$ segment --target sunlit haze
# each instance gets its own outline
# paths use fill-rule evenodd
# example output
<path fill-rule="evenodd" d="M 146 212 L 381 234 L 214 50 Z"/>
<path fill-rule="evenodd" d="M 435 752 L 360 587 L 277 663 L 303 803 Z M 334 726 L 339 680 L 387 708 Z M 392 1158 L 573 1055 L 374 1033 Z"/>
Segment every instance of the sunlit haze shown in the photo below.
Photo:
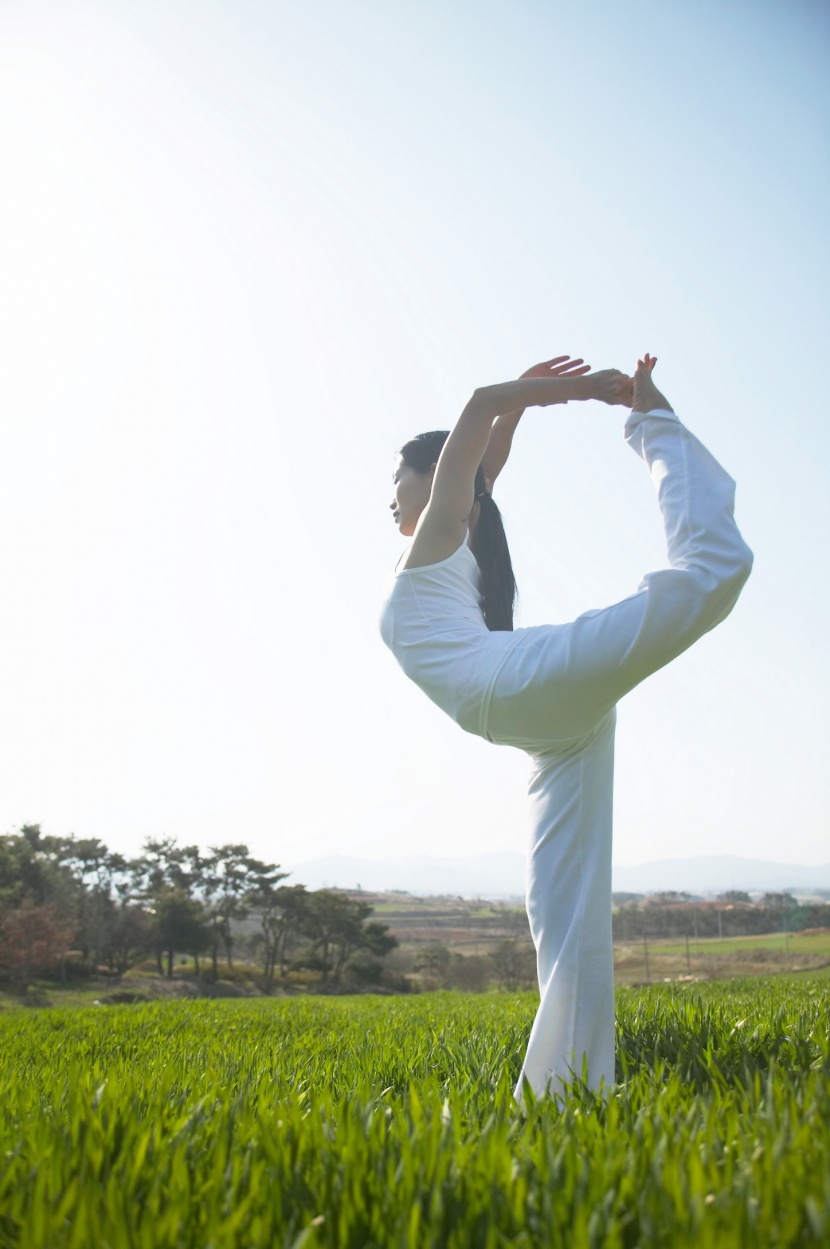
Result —
<path fill-rule="evenodd" d="M 378 637 L 378 602 L 403 544 L 388 512 L 395 449 L 418 430 L 450 426 L 475 386 L 510 379 L 535 362 L 564 352 L 628 371 L 646 349 L 658 355 L 657 384 L 738 482 L 737 516 L 757 564 L 730 620 L 621 703 L 617 744 L 616 863 L 722 853 L 813 864 L 828 861 L 828 419 L 828 7 L 820 2 L 539 2 L 123 0 L 26 4 L 7 0 L 0 9 L 0 117 L 3 327 L 0 581 L 3 588 L 0 832 L 33 822 L 135 854 L 147 835 L 203 844 L 245 840 L 257 856 L 285 864 L 331 855 L 465 854 L 524 848 L 526 757 L 464 734 L 404 678 Z M 624 410 L 593 403 L 528 411 L 498 489 L 520 590 L 519 625 L 561 621 L 627 595 L 665 557 L 655 496 L 640 463 L 623 442 Z"/>

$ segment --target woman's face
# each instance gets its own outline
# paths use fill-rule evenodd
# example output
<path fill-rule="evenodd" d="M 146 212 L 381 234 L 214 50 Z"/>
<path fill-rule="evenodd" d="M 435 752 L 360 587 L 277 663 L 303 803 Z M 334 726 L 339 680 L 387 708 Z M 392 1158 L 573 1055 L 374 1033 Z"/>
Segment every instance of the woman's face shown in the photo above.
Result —
<path fill-rule="evenodd" d="M 428 473 L 420 473 L 405 463 L 399 456 L 393 477 L 395 494 L 390 506 L 394 520 L 403 536 L 412 536 L 421 514 L 429 501 L 435 469 L 434 464 Z"/>

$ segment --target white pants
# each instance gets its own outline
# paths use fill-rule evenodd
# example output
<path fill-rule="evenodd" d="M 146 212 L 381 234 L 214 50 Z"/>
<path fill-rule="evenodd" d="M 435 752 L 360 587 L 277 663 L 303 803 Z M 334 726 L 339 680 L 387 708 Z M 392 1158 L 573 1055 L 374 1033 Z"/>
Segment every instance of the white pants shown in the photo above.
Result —
<path fill-rule="evenodd" d="M 585 1062 L 589 1087 L 614 1083 L 613 964 L 611 926 L 611 863 L 614 724 L 617 700 L 727 617 L 751 571 L 752 557 L 733 520 L 734 482 L 701 444 L 670 412 L 632 413 L 626 426 L 627 441 L 646 463 L 657 492 L 664 523 L 670 568 L 646 574 L 636 594 L 609 608 L 588 613 L 569 624 L 522 629 L 494 683 L 486 717 L 489 739 L 526 750 L 534 761 L 530 782 L 531 828 L 527 882 L 527 910 L 536 951 L 541 1000 L 516 1093 L 520 1098 L 525 1079 L 537 1095 L 561 1091 L 562 1082 L 582 1075 Z"/>

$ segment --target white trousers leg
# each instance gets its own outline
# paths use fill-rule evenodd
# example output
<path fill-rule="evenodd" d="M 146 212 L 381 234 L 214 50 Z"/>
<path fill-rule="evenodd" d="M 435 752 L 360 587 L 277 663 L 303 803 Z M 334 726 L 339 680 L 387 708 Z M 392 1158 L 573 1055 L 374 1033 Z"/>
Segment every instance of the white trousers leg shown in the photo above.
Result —
<path fill-rule="evenodd" d="M 530 784 L 531 822 L 532 828 L 527 871 L 527 905 L 530 927 L 536 950 L 541 1000 L 530 1037 L 517 1093 L 526 1079 L 537 1094 L 561 1092 L 562 1079 L 581 1078 L 585 1060 L 590 1088 L 614 1082 L 613 951 L 611 929 L 611 849 L 615 712 L 609 712 L 588 740 L 563 753 L 537 757 Z"/>
<path fill-rule="evenodd" d="M 517 1093 L 526 1078 L 538 1095 L 581 1072 L 586 1059 L 590 1087 L 613 1081 L 613 985 L 611 929 L 611 852 L 614 708 L 618 699 L 728 616 L 751 569 L 752 557 L 733 520 L 734 482 L 696 438 L 669 412 L 632 414 L 626 427 L 627 441 L 646 463 L 657 491 L 665 528 L 670 568 L 646 574 L 636 594 L 606 609 L 587 613 L 573 623 L 518 630 L 516 643 L 499 671 L 485 715 L 490 739 L 527 750 L 534 762 L 530 786 L 532 828 L 528 876 L 527 908 L 537 954 L 541 999 Z"/>

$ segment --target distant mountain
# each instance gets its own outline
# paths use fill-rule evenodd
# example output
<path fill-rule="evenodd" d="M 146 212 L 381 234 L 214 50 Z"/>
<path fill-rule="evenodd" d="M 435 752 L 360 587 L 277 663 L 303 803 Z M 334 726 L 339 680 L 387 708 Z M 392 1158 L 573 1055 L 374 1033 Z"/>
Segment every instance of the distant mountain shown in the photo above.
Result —
<path fill-rule="evenodd" d="M 517 852 L 496 852 L 477 856 L 446 858 L 428 855 L 373 859 L 344 856 L 331 856 L 292 865 L 289 883 L 303 883 L 312 889 L 329 887 L 354 888 L 358 885 L 368 891 L 402 890 L 417 896 L 446 894 L 468 897 L 523 897 L 525 885 L 525 857 Z M 797 865 L 729 856 L 702 856 L 693 858 L 663 860 L 630 867 L 613 867 L 614 891 L 648 893 L 669 890 L 682 890 L 696 894 L 716 894 L 730 889 L 803 892 L 830 888 L 830 863 L 818 866 Z"/>
<path fill-rule="evenodd" d="M 494 897 L 524 896 L 525 865 L 523 856 L 514 852 L 497 852 L 470 857 L 406 856 L 377 860 L 337 855 L 292 865 L 289 883 L 303 883 L 313 889 L 331 887 L 354 888 L 358 885 L 367 891 L 403 890 L 416 896 L 439 895 Z"/>
<path fill-rule="evenodd" d="M 615 890 L 647 893 L 673 889 L 702 894 L 723 892 L 732 889 L 749 891 L 804 892 L 820 889 L 830 889 L 830 863 L 810 866 L 730 856 L 700 856 L 687 859 L 662 860 L 629 867 L 614 866 L 613 871 L 613 886 Z"/>

